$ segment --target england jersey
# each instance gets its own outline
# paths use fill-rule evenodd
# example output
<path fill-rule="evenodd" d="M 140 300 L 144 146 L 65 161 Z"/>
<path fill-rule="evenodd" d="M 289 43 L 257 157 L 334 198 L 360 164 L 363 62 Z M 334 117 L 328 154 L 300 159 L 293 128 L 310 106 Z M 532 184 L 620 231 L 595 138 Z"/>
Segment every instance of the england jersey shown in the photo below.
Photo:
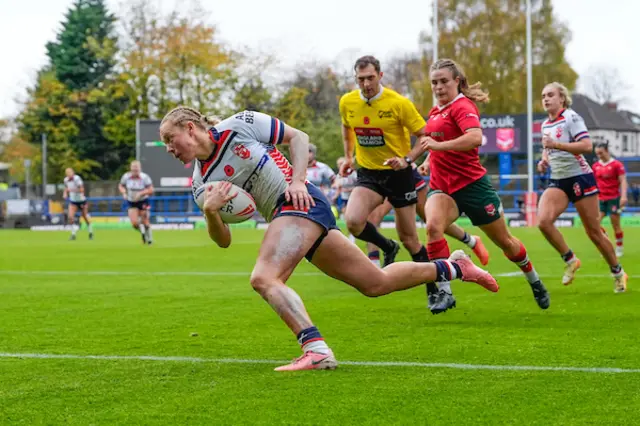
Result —
<path fill-rule="evenodd" d="M 355 187 L 357 183 L 357 171 L 352 171 L 348 176 L 344 177 L 339 177 L 340 191 L 340 198 L 343 200 L 348 200 L 351 193 Z"/>
<path fill-rule="evenodd" d="M 571 109 L 563 109 L 555 120 L 545 120 L 542 125 L 542 134 L 547 135 L 553 140 L 562 144 L 566 144 L 579 141 L 589 137 L 589 133 L 581 116 Z M 593 171 L 582 154 L 575 155 L 565 151 L 554 149 L 549 150 L 549 162 L 551 169 L 551 179 L 564 179 L 590 173 Z"/>
<path fill-rule="evenodd" d="M 142 201 L 148 199 L 148 195 L 142 196 L 144 197 L 136 198 L 139 193 L 145 189 L 152 186 L 152 181 L 150 177 L 145 173 L 141 172 L 138 176 L 134 176 L 131 172 L 127 172 L 121 177 L 120 184 L 126 188 L 126 195 L 127 201 L 131 202 Z"/>
<path fill-rule="evenodd" d="M 197 160 L 194 168 L 192 189 L 195 197 L 197 189 L 207 182 L 228 181 L 244 189 L 254 198 L 259 213 L 268 221 L 272 219 L 278 199 L 285 191 L 292 179 L 293 169 L 285 157 L 275 147 L 284 140 L 285 125 L 282 121 L 262 113 L 250 111 L 244 111 L 226 119 L 209 129 L 209 137 L 214 148 L 212 155 L 205 161 Z"/>
<path fill-rule="evenodd" d="M 80 192 L 80 190 L 83 186 L 83 181 L 78 175 L 74 175 L 72 178 L 64 177 L 64 184 L 69 194 L 69 201 L 79 203 L 87 201 L 83 192 Z"/>
<path fill-rule="evenodd" d="M 307 180 L 313 184 L 318 187 L 331 185 L 335 179 L 336 176 L 334 172 L 327 164 L 320 162 L 316 161 L 315 163 L 307 168 Z"/>

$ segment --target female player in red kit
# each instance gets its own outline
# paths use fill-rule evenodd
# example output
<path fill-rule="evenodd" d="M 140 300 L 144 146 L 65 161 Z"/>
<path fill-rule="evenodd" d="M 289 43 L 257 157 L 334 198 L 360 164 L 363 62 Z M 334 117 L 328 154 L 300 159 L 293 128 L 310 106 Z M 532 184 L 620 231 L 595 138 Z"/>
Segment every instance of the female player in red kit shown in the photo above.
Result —
<path fill-rule="evenodd" d="M 608 148 L 608 143 L 597 143 L 595 152 L 599 160 L 593 164 L 592 169 L 594 173 L 599 190 L 600 218 L 601 222 L 605 216 L 609 216 L 615 233 L 616 243 L 616 255 L 619 259 L 623 254 L 623 232 L 620 219 L 621 212 L 627 204 L 627 189 L 628 187 L 624 165 L 618 160 L 612 157 Z"/>
<path fill-rule="evenodd" d="M 450 251 L 443 231 L 464 212 L 504 253 L 507 258 L 518 265 L 525 275 L 531 287 L 535 299 L 540 308 L 547 309 L 550 303 L 549 295 L 528 257 L 525 247 L 519 240 L 510 234 L 502 215 L 501 201 L 479 159 L 478 149 L 482 141 L 482 131 L 476 102 L 488 102 L 488 95 L 480 89 L 479 83 L 470 86 L 461 68 L 451 59 L 443 59 L 434 63 L 431 68 L 431 85 L 438 104 L 430 111 L 426 129 L 427 138 L 422 141 L 422 149 L 430 152 L 430 163 L 431 171 L 430 190 L 425 208 L 429 258 L 433 260 L 448 258 Z M 456 305 L 448 282 L 442 279 L 438 284 L 440 291 L 439 308 L 445 310 Z"/>

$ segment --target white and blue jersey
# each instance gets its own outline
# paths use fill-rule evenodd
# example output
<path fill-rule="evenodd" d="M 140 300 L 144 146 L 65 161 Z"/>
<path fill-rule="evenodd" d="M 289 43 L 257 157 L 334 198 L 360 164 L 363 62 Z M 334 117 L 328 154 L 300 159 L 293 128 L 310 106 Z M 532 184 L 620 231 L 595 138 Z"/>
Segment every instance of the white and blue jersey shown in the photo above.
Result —
<path fill-rule="evenodd" d="M 571 109 L 563 109 L 555 120 L 548 119 L 543 122 L 541 131 L 543 135 L 547 135 L 553 140 L 559 143 L 566 144 L 579 141 L 590 137 L 584 121 L 581 116 Z M 592 169 L 582 154 L 575 155 L 568 152 L 556 149 L 550 149 L 548 152 L 549 163 L 551 168 L 551 174 L 550 178 L 556 180 L 569 178 L 590 173 L 592 173 Z"/>
<path fill-rule="evenodd" d="M 329 186 L 333 183 L 336 177 L 335 173 L 327 164 L 317 161 L 315 161 L 312 165 L 308 166 L 307 171 L 307 180 L 313 184 L 318 187 Z"/>
<path fill-rule="evenodd" d="M 152 186 L 152 180 L 146 173 L 140 172 L 140 174 L 136 176 L 130 172 L 126 172 L 122 177 L 119 183 L 126 188 L 126 198 L 128 202 L 133 203 L 147 200 L 149 196 L 147 195 L 137 198 L 139 193 Z"/>
<path fill-rule="evenodd" d="M 83 191 L 81 191 L 84 185 L 82 180 L 80 176 L 74 174 L 73 178 L 65 177 L 64 182 L 65 187 L 68 191 L 69 201 L 75 204 L 81 204 L 86 202 L 86 197 Z"/>
<path fill-rule="evenodd" d="M 306 217 L 327 229 L 335 228 L 335 222 L 329 203 L 320 190 L 308 182 L 307 189 L 316 202 L 316 206 L 308 210 L 296 209 L 284 200 L 284 194 L 292 179 L 293 169 L 287 159 L 275 146 L 283 142 L 286 125 L 278 119 L 259 112 L 243 111 L 222 121 L 209 129 L 209 137 L 214 148 L 213 152 L 207 160 L 197 160 L 194 168 L 192 188 L 195 199 L 204 189 L 203 185 L 208 182 L 228 181 L 248 192 L 255 201 L 258 212 L 268 221 L 283 215 L 293 215 Z"/>

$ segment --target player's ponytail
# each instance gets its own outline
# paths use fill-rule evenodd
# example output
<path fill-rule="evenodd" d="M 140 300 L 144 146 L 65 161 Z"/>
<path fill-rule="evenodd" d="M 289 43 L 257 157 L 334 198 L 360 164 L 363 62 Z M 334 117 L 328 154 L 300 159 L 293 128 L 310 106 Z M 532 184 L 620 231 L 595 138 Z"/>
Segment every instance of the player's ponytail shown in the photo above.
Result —
<path fill-rule="evenodd" d="M 490 101 L 488 93 L 481 89 L 481 83 L 479 82 L 469 85 L 468 81 L 461 67 L 457 63 L 450 59 L 442 59 L 435 62 L 431 67 L 431 71 L 447 68 L 451 70 L 454 79 L 459 78 L 458 92 L 463 94 L 468 98 L 477 103 L 485 103 Z"/>

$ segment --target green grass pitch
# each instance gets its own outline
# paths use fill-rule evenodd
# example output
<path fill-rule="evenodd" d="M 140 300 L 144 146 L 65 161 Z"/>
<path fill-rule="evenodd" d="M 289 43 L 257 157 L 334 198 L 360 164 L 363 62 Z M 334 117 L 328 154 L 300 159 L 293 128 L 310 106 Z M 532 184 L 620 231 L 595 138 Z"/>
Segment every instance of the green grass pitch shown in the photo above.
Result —
<path fill-rule="evenodd" d="M 523 277 L 512 275 L 518 270 L 490 243 L 486 243 L 492 255 L 488 269 L 499 276 L 500 293 L 488 293 L 472 283 L 453 283 L 459 307 L 436 317 L 427 312 L 424 287 L 371 300 L 346 285 L 318 274 L 314 266 L 303 261 L 288 283 L 301 295 L 312 317 L 340 361 L 397 362 L 401 365 L 342 365 L 335 371 L 276 373 L 270 360 L 287 361 L 300 354 L 294 337 L 249 285 L 249 276 L 263 233 L 255 230 L 235 230 L 231 249 L 218 249 L 202 231 L 155 232 L 156 245 L 145 247 L 133 231 L 99 231 L 91 242 L 83 230 L 73 243 L 64 232 L 1 231 L 0 241 L 0 424 L 306 424 L 329 425 L 366 424 L 469 424 L 594 424 L 637 425 L 640 414 L 640 315 L 640 246 L 636 243 L 640 229 L 626 229 L 626 252 L 622 262 L 630 277 L 628 294 L 614 294 L 608 267 L 580 229 L 563 230 L 583 265 L 575 282 L 566 288 L 560 283 L 564 263 L 534 228 L 513 230 L 526 244 L 531 258 L 551 293 L 551 308 L 546 311 L 539 310 Z M 558 370 L 508 370 L 499 366 L 623 368 L 619 373 Z M 437 367 L 428 363 L 442 363 L 498 366 L 494 369 Z M 14 354 L 73 355 L 81 358 L 29 358 Z M 91 355 L 133 358 L 95 358 Z"/>

